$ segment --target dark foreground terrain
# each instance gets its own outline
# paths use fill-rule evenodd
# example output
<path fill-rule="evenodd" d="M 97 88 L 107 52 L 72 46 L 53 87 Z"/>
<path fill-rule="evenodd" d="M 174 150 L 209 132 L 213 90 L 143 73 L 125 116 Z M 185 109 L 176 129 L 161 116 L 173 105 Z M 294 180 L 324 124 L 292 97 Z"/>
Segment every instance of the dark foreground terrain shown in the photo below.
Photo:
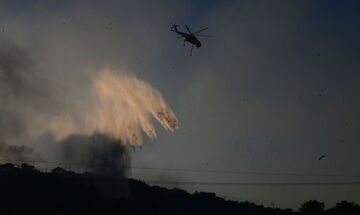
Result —
<path fill-rule="evenodd" d="M 229 214 L 262 214 L 266 215 L 305 214 L 359 214 L 359 206 L 346 202 L 339 203 L 335 207 L 325 211 L 322 202 L 310 201 L 303 204 L 300 212 L 293 212 L 289 209 L 279 209 L 267 208 L 247 202 L 241 203 L 222 199 L 218 197 L 213 193 L 208 193 L 198 192 L 191 194 L 179 189 L 167 189 L 156 186 L 150 186 L 140 181 L 131 179 L 125 179 L 115 175 L 111 176 L 95 176 L 87 173 L 79 174 L 59 168 L 54 169 L 51 173 L 44 173 L 37 170 L 32 166 L 25 164 L 18 168 L 9 163 L 0 165 L 0 214 L 107 214 L 148 214 Z"/>

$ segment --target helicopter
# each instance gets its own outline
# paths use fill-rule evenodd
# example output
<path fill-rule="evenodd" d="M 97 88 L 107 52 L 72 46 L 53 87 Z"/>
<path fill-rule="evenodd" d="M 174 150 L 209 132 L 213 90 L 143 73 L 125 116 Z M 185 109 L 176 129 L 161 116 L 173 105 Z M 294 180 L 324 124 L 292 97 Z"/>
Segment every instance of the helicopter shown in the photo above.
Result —
<path fill-rule="evenodd" d="M 185 42 L 187 42 L 191 44 L 190 56 L 192 56 L 193 47 L 195 46 L 199 49 L 202 45 L 200 41 L 199 41 L 197 37 L 212 37 L 209 35 L 198 35 L 198 33 L 199 33 L 207 29 L 208 29 L 208 27 L 201 29 L 193 33 L 192 33 L 190 29 L 186 24 L 185 26 L 188 32 L 189 33 L 182 32 L 178 30 L 179 25 L 175 24 L 171 24 L 170 32 L 171 31 L 172 31 L 180 35 L 176 38 L 184 38 L 184 41 L 183 46 L 185 46 Z"/>

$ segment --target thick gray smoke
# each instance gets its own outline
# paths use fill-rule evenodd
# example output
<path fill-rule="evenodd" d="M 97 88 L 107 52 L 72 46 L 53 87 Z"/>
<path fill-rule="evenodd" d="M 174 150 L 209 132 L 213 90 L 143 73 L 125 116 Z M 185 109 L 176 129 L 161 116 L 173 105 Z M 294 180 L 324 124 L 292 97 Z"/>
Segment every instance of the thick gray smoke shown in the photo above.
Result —
<path fill-rule="evenodd" d="M 95 134 L 91 136 L 81 135 L 71 135 L 63 141 L 59 143 L 62 156 L 62 160 L 66 161 L 68 165 L 76 167 L 96 174 L 103 175 L 111 175 L 124 176 L 129 165 L 130 160 L 129 155 L 127 149 L 123 144 L 119 144 L 119 142 L 105 135 L 99 134 Z"/>
<path fill-rule="evenodd" d="M 47 83 L 42 81 L 36 75 L 34 71 L 33 63 L 25 51 L 8 39 L 0 36 L 0 147 L 2 148 L 8 145 L 18 145 L 27 142 L 32 132 L 29 126 L 29 122 L 33 122 L 34 118 L 34 113 L 41 113 L 46 108 L 48 113 L 50 110 L 47 104 L 52 103 L 49 94 L 51 90 Z"/>
<path fill-rule="evenodd" d="M 5 162 L 18 162 L 39 159 L 30 143 L 33 141 L 34 133 L 37 133 L 38 127 L 36 122 L 38 114 L 43 112 L 50 113 L 52 109 L 50 104 L 56 104 L 50 95 L 52 90 L 48 82 L 43 81 L 38 77 L 32 60 L 26 52 L 9 39 L 1 36 L 0 39 L 0 159 Z"/>
<path fill-rule="evenodd" d="M 19 105 L 25 105 L 27 94 L 34 89 L 28 85 L 27 79 L 32 72 L 28 69 L 31 63 L 24 52 L 17 47 L 10 41 L 0 37 L 0 142 L 1 146 L 14 139 L 19 135 L 17 134 L 26 132 L 26 129 L 21 118 L 22 114 L 17 111 Z"/>

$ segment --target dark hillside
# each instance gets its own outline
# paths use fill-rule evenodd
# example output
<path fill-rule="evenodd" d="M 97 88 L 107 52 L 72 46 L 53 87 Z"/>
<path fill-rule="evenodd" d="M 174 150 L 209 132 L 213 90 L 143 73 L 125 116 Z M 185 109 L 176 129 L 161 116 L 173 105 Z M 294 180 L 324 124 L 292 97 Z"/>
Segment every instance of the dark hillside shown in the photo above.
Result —
<path fill-rule="evenodd" d="M 116 175 L 96 176 L 89 173 L 80 174 L 57 167 L 49 173 L 40 172 L 30 165 L 24 164 L 20 167 L 16 167 L 11 163 L 0 165 L 0 203 L 1 214 L 116 214 L 144 214 L 148 215 L 155 214 L 163 215 L 174 214 L 232 214 L 255 215 L 281 215 L 294 214 L 323 215 L 335 215 L 339 214 L 356 215 L 360 214 L 360 206 L 350 202 L 342 201 L 329 209 L 325 210 L 324 203 L 313 200 L 307 201 L 300 206 L 299 212 L 293 212 L 289 209 L 268 208 L 249 202 L 238 202 L 227 200 L 217 197 L 215 193 L 197 192 L 192 194 L 180 189 L 168 189 L 157 186 L 150 186 L 140 180 L 128 179 Z"/>
<path fill-rule="evenodd" d="M 121 214 L 236 214 L 291 214 L 289 210 L 284 210 L 267 208 L 246 202 L 240 203 L 233 201 L 227 201 L 218 197 L 213 193 L 198 192 L 191 194 L 183 190 L 177 189 L 167 189 L 156 186 L 150 186 L 141 181 L 113 176 L 95 176 L 88 173 L 80 174 L 71 171 L 67 171 L 58 167 L 50 173 L 44 173 L 37 170 L 32 166 L 25 164 L 24 163 L 20 169 L 9 163 L 0 166 L 1 211 L 5 214 Z"/>

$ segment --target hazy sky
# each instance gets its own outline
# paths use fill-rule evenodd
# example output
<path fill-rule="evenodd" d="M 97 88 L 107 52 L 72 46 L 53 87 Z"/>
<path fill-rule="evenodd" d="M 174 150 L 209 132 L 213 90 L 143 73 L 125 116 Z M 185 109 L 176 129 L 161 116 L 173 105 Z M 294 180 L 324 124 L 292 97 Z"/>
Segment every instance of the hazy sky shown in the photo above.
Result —
<path fill-rule="evenodd" d="M 67 99 L 82 95 L 88 82 L 87 74 L 106 65 L 123 69 L 145 80 L 161 92 L 179 119 L 181 128 L 173 133 L 165 131 L 158 126 L 159 134 L 156 140 L 146 139 L 143 148 L 131 152 L 131 166 L 160 168 L 273 173 L 286 173 L 326 175 L 332 174 L 359 177 L 301 176 L 292 175 L 240 174 L 179 171 L 132 170 L 131 175 L 144 180 L 169 181 L 179 182 L 176 186 L 189 190 L 216 191 L 218 195 L 265 204 L 272 202 L 277 206 L 297 208 L 300 202 L 311 199 L 323 200 L 329 206 L 342 199 L 360 202 L 360 185 L 265 186 L 243 185 L 185 185 L 180 182 L 253 183 L 311 183 L 360 181 L 360 83 L 360 14 L 360 3 L 356 1 L 249 1 L 92 1 L 88 0 L 78 1 L 9 1 L 0 1 L 0 37 L 11 41 L 26 52 L 32 62 L 34 75 L 51 89 L 50 96 L 64 107 Z M 193 57 L 189 57 L 190 45 L 182 46 L 182 40 L 169 30 L 169 22 L 179 23 L 181 30 L 185 30 L 183 24 L 188 24 L 193 31 L 209 26 L 205 34 L 211 34 L 214 38 L 201 38 L 203 47 L 194 50 Z M 323 160 L 317 160 L 321 155 L 327 155 Z M 56 112 L 53 105 L 46 108 Z"/>

